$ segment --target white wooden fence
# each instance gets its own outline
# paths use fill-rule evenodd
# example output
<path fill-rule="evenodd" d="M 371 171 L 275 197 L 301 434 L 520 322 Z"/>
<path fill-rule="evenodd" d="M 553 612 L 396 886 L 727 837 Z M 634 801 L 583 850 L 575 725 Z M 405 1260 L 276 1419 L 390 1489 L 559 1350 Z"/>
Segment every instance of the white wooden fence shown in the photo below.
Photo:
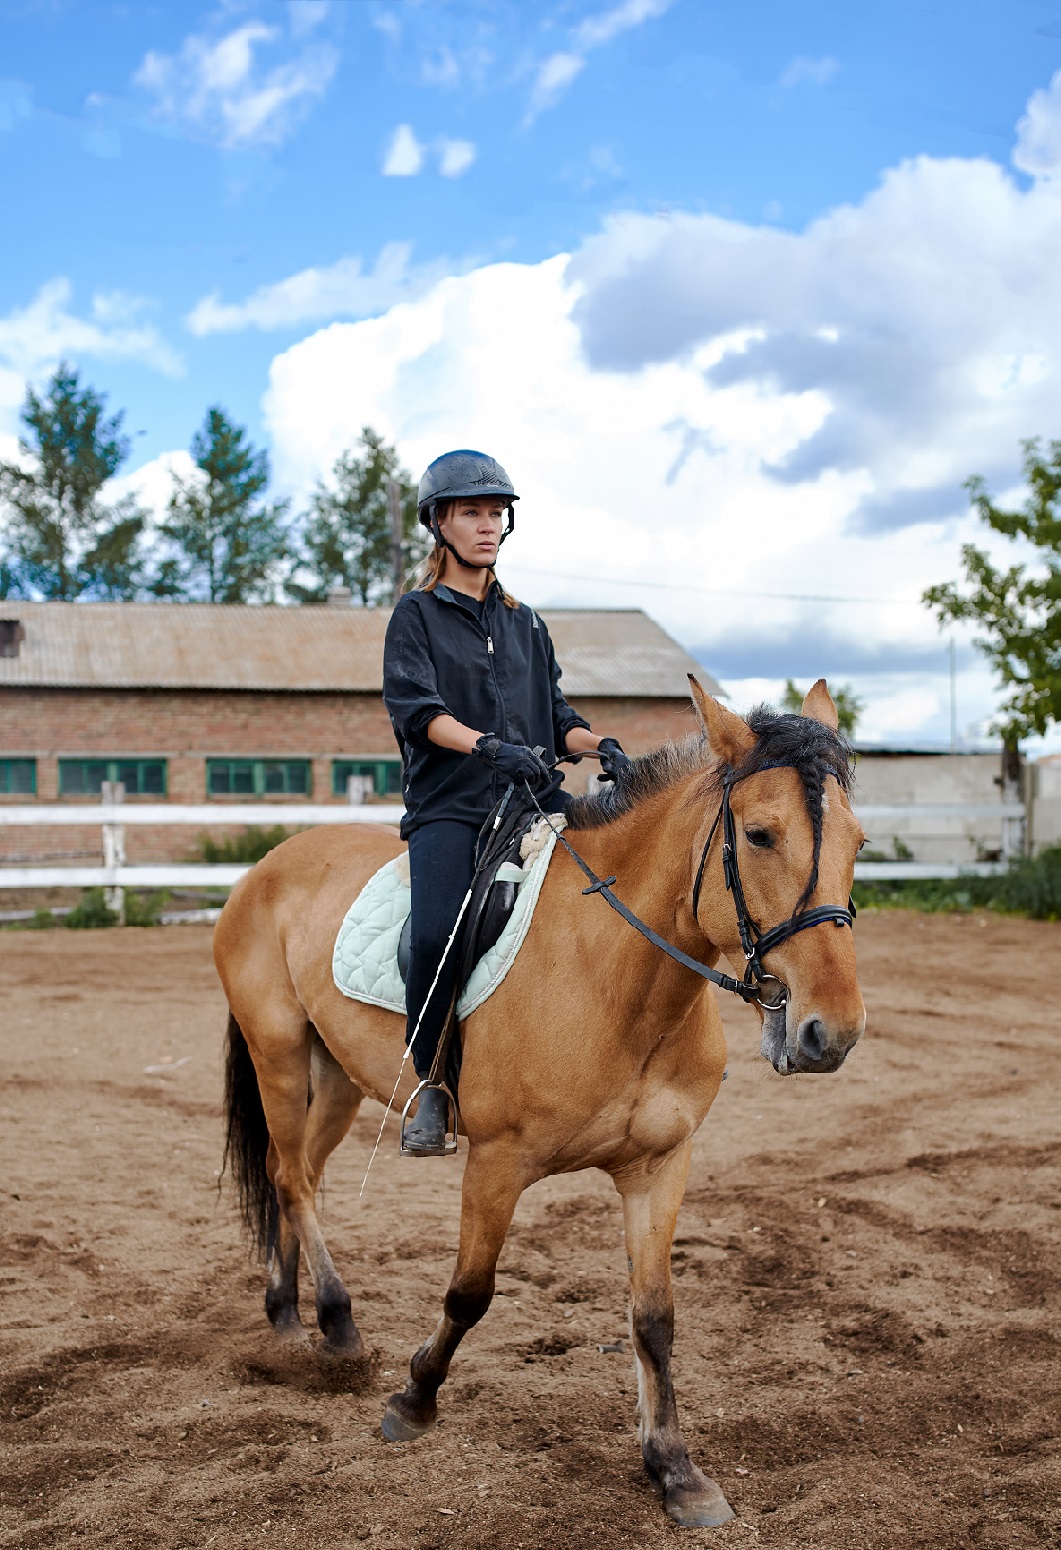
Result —
<path fill-rule="evenodd" d="M 68 866 L 6 864 L 0 858 L 0 889 L 73 888 L 105 887 L 120 909 L 123 889 L 232 887 L 249 868 L 247 864 L 178 863 L 126 864 L 125 832 L 128 827 L 176 825 L 199 828 L 240 825 L 308 827 L 323 824 L 375 823 L 397 825 L 404 811 L 400 805 L 381 805 L 217 803 L 185 805 L 163 803 L 127 804 L 121 800 L 121 792 L 108 788 L 101 804 L 27 804 L 0 806 L 0 828 L 32 828 L 44 826 L 101 826 L 102 865 Z M 868 881 L 995 875 L 1005 870 L 1008 857 L 1020 853 L 1025 815 L 1023 805 L 966 803 L 857 807 L 858 817 L 867 824 L 916 815 L 920 820 L 989 818 L 1000 823 L 1002 861 L 964 864 L 908 861 L 858 861 L 855 876 Z"/>

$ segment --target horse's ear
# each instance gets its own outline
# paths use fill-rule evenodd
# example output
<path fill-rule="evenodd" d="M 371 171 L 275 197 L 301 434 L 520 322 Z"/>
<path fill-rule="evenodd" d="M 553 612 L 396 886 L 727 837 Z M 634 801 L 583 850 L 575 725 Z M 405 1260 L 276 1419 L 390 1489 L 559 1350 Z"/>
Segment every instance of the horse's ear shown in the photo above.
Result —
<path fill-rule="evenodd" d="M 829 692 L 824 678 L 819 678 L 808 692 L 803 702 L 801 713 L 803 717 L 813 719 L 836 731 L 839 725 L 837 708 Z"/>
<path fill-rule="evenodd" d="M 732 767 L 740 763 L 756 742 L 755 736 L 744 720 L 709 696 L 695 677 L 688 674 L 692 697 L 712 753 L 722 764 Z"/>

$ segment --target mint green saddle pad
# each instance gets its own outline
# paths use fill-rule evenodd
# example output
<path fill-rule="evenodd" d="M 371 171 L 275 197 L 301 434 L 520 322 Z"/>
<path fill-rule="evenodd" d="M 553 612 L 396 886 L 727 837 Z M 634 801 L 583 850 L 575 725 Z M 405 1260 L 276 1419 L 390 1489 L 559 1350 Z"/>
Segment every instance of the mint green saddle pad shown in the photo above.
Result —
<path fill-rule="evenodd" d="M 338 989 L 347 997 L 405 1015 L 405 987 L 397 967 L 397 946 L 410 909 L 408 858 L 406 852 L 385 864 L 370 879 L 347 912 L 339 931 L 333 951 L 333 978 Z M 540 818 L 523 838 L 520 863 L 504 863 L 496 879 L 517 883 L 516 906 L 495 945 L 478 961 L 457 1002 L 457 1018 L 464 1019 L 489 998 L 504 979 L 528 931 L 544 878 L 556 843 L 556 831 L 563 827 L 563 818 L 553 818 L 552 827 Z"/>

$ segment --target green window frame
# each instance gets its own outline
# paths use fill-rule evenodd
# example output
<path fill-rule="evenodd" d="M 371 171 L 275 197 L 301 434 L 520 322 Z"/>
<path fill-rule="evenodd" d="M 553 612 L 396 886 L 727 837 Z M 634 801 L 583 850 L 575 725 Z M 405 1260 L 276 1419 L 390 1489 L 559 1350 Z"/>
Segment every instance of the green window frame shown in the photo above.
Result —
<path fill-rule="evenodd" d="M 119 758 L 60 758 L 58 762 L 59 794 L 65 796 L 100 797 L 103 782 L 123 782 L 127 796 L 167 797 L 168 791 L 167 760 L 160 758 Z"/>
<path fill-rule="evenodd" d="M 346 797 L 347 781 L 350 776 L 367 776 L 372 778 L 376 796 L 400 796 L 402 791 L 402 763 L 399 757 L 384 758 L 345 758 L 332 760 L 332 790 L 334 796 Z"/>
<path fill-rule="evenodd" d="M 310 796 L 312 792 L 312 765 L 309 759 L 234 758 L 208 758 L 206 762 L 206 789 L 208 797 L 240 797 L 259 799 L 269 796 Z"/>
<path fill-rule="evenodd" d="M 0 795 L 24 795 L 35 796 L 37 792 L 36 758 L 1 757 L 0 762 Z"/>

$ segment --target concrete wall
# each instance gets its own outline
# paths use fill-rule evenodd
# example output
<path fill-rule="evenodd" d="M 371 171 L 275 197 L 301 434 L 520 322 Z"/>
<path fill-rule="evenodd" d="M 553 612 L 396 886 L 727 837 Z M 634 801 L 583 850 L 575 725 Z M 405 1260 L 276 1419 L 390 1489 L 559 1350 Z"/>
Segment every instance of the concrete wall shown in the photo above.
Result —
<path fill-rule="evenodd" d="M 888 753 L 860 752 L 857 762 L 854 806 L 976 803 L 1001 804 L 1001 752 L 952 753 Z M 896 838 L 913 853 L 913 859 L 923 861 L 968 862 L 999 859 L 1004 847 L 1001 820 L 988 817 L 947 817 L 913 813 L 899 817 L 863 819 L 871 848 L 894 859 Z M 1009 793 L 1006 801 L 1017 801 L 1016 793 Z M 1017 833 L 1011 833 L 1010 842 L 1018 842 Z"/>
<path fill-rule="evenodd" d="M 1030 797 L 1029 841 L 1033 854 L 1049 847 L 1061 845 L 1061 756 L 1053 755 L 1028 766 L 1028 782 Z"/>

